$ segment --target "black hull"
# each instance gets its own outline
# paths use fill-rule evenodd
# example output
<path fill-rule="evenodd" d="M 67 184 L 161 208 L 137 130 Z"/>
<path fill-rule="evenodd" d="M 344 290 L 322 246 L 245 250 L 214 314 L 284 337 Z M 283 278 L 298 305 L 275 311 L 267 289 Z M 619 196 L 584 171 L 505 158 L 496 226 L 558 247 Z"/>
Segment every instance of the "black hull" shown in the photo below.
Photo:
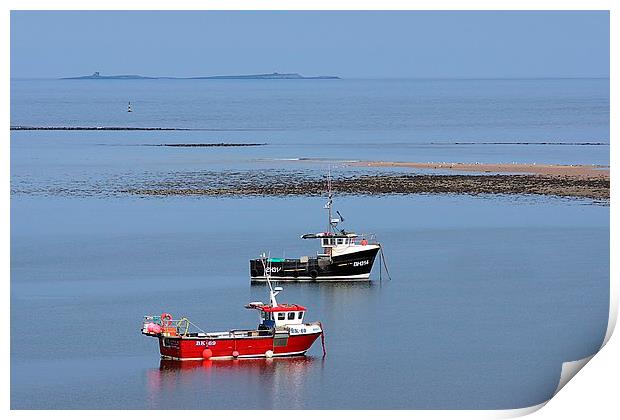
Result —
<path fill-rule="evenodd" d="M 380 248 L 375 248 L 333 257 L 334 258 L 325 257 L 309 258 L 306 263 L 298 259 L 271 259 L 271 280 L 276 281 L 348 281 L 357 280 L 368 281 L 375 259 Z M 250 260 L 250 276 L 253 282 L 265 282 L 265 277 L 263 265 L 260 259 Z"/>

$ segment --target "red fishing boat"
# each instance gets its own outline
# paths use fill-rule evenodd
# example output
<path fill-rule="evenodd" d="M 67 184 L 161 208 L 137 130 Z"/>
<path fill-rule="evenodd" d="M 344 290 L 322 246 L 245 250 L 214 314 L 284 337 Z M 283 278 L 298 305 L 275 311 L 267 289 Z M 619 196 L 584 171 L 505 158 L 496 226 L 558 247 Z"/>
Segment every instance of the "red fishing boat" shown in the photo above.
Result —
<path fill-rule="evenodd" d="M 247 358 L 265 358 L 301 355 L 306 353 L 319 336 L 321 335 L 324 355 L 323 329 L 320 322 L 304 323 L 306 308 L 296 304 L 277 303 L 276 296 L 282 291 L 281 287 L 273 287 L 267 277 L 270 303 L 252 302 L 244 307 L 257 310 L 261 321 L 256 329 L 236 329 L 224 332 L 205 332 L 186 318 L 175 320 L 168 312 L 158 316 L 145 316 L 142 328 L 142 334 L 158 339 L 160 352 L 162 359 L 189 360 Z M 262 261 L 269 261 L 266 257 Z"/>

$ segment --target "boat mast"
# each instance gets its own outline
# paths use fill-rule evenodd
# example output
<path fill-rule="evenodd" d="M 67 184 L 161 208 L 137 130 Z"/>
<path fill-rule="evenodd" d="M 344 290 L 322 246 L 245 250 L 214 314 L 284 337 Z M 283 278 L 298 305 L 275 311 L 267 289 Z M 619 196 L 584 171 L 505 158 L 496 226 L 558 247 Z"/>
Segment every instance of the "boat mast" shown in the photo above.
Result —
<path fill-rule="evenodd" d="M 261 257 L 261 261 L 263 265 L 264 273 L 269 289 L 270 293 L 270 306 L 274 307 L 278 306 L 276 299 L 277 294 L 283 289 L 280 287 L 273 288 L 270 280 L 271 276 L 271 263 L 269 258 L 263 253 Z"/>
<path fill-rule="evenodd" d="M 334 229 L 332 222 L 332 190 L 331 171 L 331 167 L 329 167 L 328 170 L 327 184 L 328 192 L 328 201 L 325 207 L 328 211 L 328 232 L 333 233 Z"/>

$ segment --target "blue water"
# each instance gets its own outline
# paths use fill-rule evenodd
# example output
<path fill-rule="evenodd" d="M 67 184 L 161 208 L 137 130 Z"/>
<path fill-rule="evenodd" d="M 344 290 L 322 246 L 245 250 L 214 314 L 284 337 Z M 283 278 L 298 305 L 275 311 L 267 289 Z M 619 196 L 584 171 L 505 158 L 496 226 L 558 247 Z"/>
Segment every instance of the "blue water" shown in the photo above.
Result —
<path fill-rule="evenodd" d="M 88 81 L 12 80 L 11 125 L 56 126 L 118 126 L 199 128 L 208 130 L 163 132 L 71 132 L 55 131 L 11 132 L 11 408 L 411 408 L 518 408 L 548 400 L 557 385 L 562 362 L 585 357 L 598 349 L 606 331 L 609 296 L 609 207 L 584 200 L 523 196 L 462 196 L 450 195 L 335 197 L 348 229 L 376 233 L 384 246 L 392 281 L 374 271 L 371 284 L 286 284 L 281 299 L 309 306 L 308 320 L 322 320 L 326 330 L 327 358 L 317 342 L 306 358 L 181 364 L 160 362 L 155 341 L 139 335 L 141 315 L 165 311 L 188 317 L 207 331 L 254 326 L 256 315 L 242 308 L 246 302 L 266 299 L 265 287 L 249 285 L 247 260 L 264 251 L 286 257 L 313 254 L 317 244 L 299 239 L 300 234 L 323 229 L 323 197 L 256 198 L 138 197 L 122 194 L 102 194 L 128 185 L 143 184 L 202 171 L 245 171 L 249 174 L 306 170 L 321 175 L 329 160 L 375 160 L 493 162 L 609 163 L 609 80 L 555 80 L 146 81 Z M 192 142 L 267 142 L 267 146 L 247 148 L 166 148 L 145 145 Z M 487 142 L 606 143 L 602 145 L 494 145 Z M 353 169 L 333 163 L 336 173 Z M 135 112 L 125 112 L 130 99 Z"/>

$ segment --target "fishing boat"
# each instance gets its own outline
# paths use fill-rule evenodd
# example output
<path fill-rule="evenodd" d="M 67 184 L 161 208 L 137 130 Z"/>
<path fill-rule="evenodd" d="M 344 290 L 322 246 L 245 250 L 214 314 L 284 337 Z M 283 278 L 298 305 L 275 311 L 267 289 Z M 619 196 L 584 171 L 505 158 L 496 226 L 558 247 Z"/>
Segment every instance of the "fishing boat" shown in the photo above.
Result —
<path fill-rule="evenodd" d="M 315 239 L 320 241 L 321 252 L 317 252 L 315 256 L 302 256 L 298 258 L 270 258 L 270 272 L 266 273 L 260 258 L 250 260 L 250 276 L 252 282 L 264 282 L 269 274 L 277 281 L 346 281 L 369 280 L 374 261 L 381 249 L 381 244 L 377 242 L 374 234 L 365 234 L 361 235 L 342 229 L 338 229 L 338 224 L 345 221 L 340 212 L 336 210 L 337 218 L 332 215 L 333 201 L 331 182 L 331 175 L 328 174 L 327 184 L 328 200 L 324 207 L 327 211 L 328 218 L 327 231 L 318 233 L 308 233 L 301 236 L 302 239 Z"/>
<path fill-rule="evenodd" d="M 257 329 L 235 329 L 223 332 L 206 332 L 184 317 L 177 320 L 167 312 L 157 316 L 145 315 L 141 331 L 144 335 L 158 339 L 161 358 L 171 360 L 207 360 L 249 358 L 266 358 L 304 355 L 321 335 L 324 355 L 325 351 L 323 330 L 321 322 L 304 323 L 304 319 L 307 309 L 301 305 L 278 303 L 275 297 L 282 291 L 282 287 L 273 287 L 268 274 L 266 278 L 269 289 L 269 303 L 251 302 L 244 307 L 258 311 L 260 321 Z M 266 272 L 269 267 L 268 257 L 262 257 Z"/>

